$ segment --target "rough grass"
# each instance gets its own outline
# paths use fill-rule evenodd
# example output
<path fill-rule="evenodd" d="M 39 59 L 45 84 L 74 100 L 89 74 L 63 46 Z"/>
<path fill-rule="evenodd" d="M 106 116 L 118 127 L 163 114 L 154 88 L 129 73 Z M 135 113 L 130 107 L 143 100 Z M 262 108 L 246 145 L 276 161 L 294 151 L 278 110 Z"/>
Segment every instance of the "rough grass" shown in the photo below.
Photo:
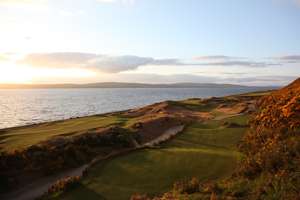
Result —
<path fill-rule="evenodd" d="M 83 180 L 80 187 L 59 197 L 59 199 L 73 200 L 90 199 L 126 200 L 134 193 L 146 193 L 152 195 L 156 195 L 169 190 L 175 181 L 196 177 L 202 180 L 223 178 L 231 174 L 240 156 L 234 147 L 244 134 L 246 130 L 245 128 L 226 128 L 221 124 L 226 120 L 244 125 L 247 120 L 247 116 L 237 116 L 219 121 L 210 121 L 204 124 L 196 123 L 186 128 L 184 132 L 158 149 L 148 149 L 135 152 L 95 166 L 89 173 L 88 177 Z"/>
<path fill-rule="evenodd" d="M 247 96 L 245 97 L 249 96 L 247 97 L 262 96 L 266 96 L 271 94 L 274 90 L 269 90 L 271 91 L 260 91 L 248 93 L 239 95 L 240 96 Z"/>
<path fill-rule="evenodd" d="M 71 136 L 76 134 L 80 134 L 92 129 L 104 127 L 117 124 L 121 125 L 125 128 L 130 128 L 133 124 L 137 122 L 138 118 L 130 118 L 122 116 L 122 114 L 116 114 L 112 115 L 103 115 L 84 117 L 72 119 L 53 122 L 44 123 L 40 124 L 8 129 L 0 130 L 0 151 L 11 151 L 25 148 L 55 136 Z M 179 106 L 189 110 L 195 111 L 206 112 L 210 112 L 216 116 L 221 115 L 218 113 L 214 113 L 213 109 L 215 109 L 218 104 L 211 102 L 207 102 L 203 103 L 200 99 L 188 99 L 181 101 L 168 101 L 169 105 Z M 250 93 L 246 95 L 252 95 L 257 93 Z M 259 92 L 256 94 L 260 94 Z"/>
<path fill-rule="evenodd" d="M 67 120 L 46 123 L 35 125 L 16 128 L 7 129 L 0 132 L 0 151 L 10 151 L 25 148 L 37 143 L 48 139 L 54 136 L 61 136 L 59 135 L 67 136 L 84 133 L 89 130 L 96 128 L 106 127 L 110 125 L 119 124 L 125 124 L 128 119 L 120 116 L 89 116 L 91 117 L 86 117 Z"/>
<path fill-rule="evenodd" d="M 188 100 L 176 101 L 169 101 L 170 104 L 176 106 L 182 107 L 189 110 L 201 112 L 209 112 L 213 110 L 213 109 L 217 107 L 217 104 L 212 102 L 208 102 L 204 103 L 201 102 L 201 99 L 186 99 Z"/>

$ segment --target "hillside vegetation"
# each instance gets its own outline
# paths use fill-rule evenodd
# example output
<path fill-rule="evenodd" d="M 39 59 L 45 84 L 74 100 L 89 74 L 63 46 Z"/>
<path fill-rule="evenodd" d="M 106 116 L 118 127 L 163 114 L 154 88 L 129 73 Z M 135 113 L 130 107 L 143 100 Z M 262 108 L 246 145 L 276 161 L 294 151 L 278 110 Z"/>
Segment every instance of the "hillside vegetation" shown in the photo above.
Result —
<path fill-rule="evenodd" d="M 41 124 L 22 127 L 12 128 L 5 129 L 0 131 L 0 152 L 13 151 L 27 148 L 40 142 L 48 140 L 56 136 L 70 136 L 79 135 L 93 129 L 98 128 L 103 128 L 114 125 L 121 125 L 127 122 L 130 119 L 120 116 L 110 116 L 98 115 L 100 116 L 95 116 L 79 118 L 53 122 L 43 123 Z"/>
<path fill-rule="evenodd" d="M 105 163 L 100 163 L 89 171 L 88 176 L 84 178 L 79 188 L 59 197 L 58 199 L 75 200 L 81 200 L 87 198 L 91 200 L 98 199 L 121 200 L 129 199 L 133 193 L 146 193 L 150 195 L 156 195 L 169 190 L 175 181 L 188 179 L 196 177 L 202 180 L 214 180 L 230 176 L 240 158 L 240 154 L 235 148 L 236 144 L 240 141 L 246 130 L 244 126 L 247 122 L 247 115 L 232 117 L 219 121 L 212 120 L 205 123 L 195 123 L 189 126 L 176 138 L 157 149 L 146 149 L 131 153 L 125 156 L 119 157 Z M 224 122 L 234 122 L 242 126 L 233 128 L 224 126 Z"/>
<path fill-rule="evenodd" d="M 249 115 L 255 111 L 255 103 L 258 98 L 267 93 L 252 93 L 248 94 L 206 99 L 190 99 L 182 101 L 169 101 L 158 103 L 141 108 L 108 114 L 46 123 L 2 130 L 0 134 L 0 146 L 1 150 L 0 159 L 0 194 L 0 199 L 24 199 L 24 197 L 36 198 L 45 193 L 43 198 L 74 199 L 100 199 L 98 198 L 125 200 L 135 193 L 146 193 L 152 197 L 168 191 L 176 181 L 186 181 L 194 177 L 193 180 L 220 180 L 231 175 L 242 155 L 237 149 L 237 145 L 249 127 L 248 122 Z M 185 127 L 184 131 L 171 140 L 167 133 L 171 130 L 182 130 L 177 127 Z M 84 176 L 62 179 L 66 173 L 72 176 Z M 76 186 L 74 190 L 68 191 L 72 186 Z M 177 188 L 183 184 L 175 184 Z M 167 140 L 165 144 L 158 144 Z"/>
<path fill-rule="evenodd" d="M 288 86 L 261 99 L 259 103 L 259 111 L 251 122 L 251 130 L 246 136 L 241 146 L 242 152 L 246 154 L 246 158 L 241 164 L 238 174 L 251 180 L 263 179 L 252 192 L 251 196 L 254 198 L 283 199 L 295 199 L 300 198 L 300 142 L 300 78 Z"/>
<path fill-rule="evenodd" d="M 300 199 L 300 101 L 300 78 L 286 87 L 262 98 L 258 102 L 258 110 L 254 115 L 250 123 L 250 129 L 239 146 L 240 150 L 245 156 L 239 164 L 233 176 L 230 178 L 219 181 L 208 182 L 196 180 L 181 182 L 175 184 L 173 190 L 159 197 L 153 198 L 156 200 L 170 200 L 189 199 L 194 200 L 211 199 L 239 199 L 258 200 L 262 199 L 271 200 L 295 200 Z M 131 200 L 150 200 L 151 198 L 144 195 L 134 195 Z"/>
<path fill-rule="evenodd" d="M 78 200 L 86 198 L 91 199 L 125 200 L 135 193 L 145 193 L 151 196 L 157 195 L 167 191 L 173 186 L 174 182 L 188 180 L 194 177 L 194 180 L 220 180 L 226 177 L 230 177 L 242 155 L 238 152 L 237 145 L 244 135 L 248 128 L 248 121 L 249 113 L 253 112 L 255 100 L 261 95 L 250 94 L 245 95 L 233 96 L 220 98 L 200 99 L 191 99 L 174 102 L 172 101 L 160 103 L 127 112 L 125 116 L 132 117 L 149 118 L 149 116 L 164 115 L 171 116 L 177 119 L 182 119 L 186 125 L 185 130 L 174 138 L 163 144 L 150 148 L 143 149 L 102 162 L 92 167 L 79 183 L 75 189 L 63 189 L 60 192 L 60 186 L 54 188 L 55 192 L 47 196 L 46 199 L 73 199 Z M 142 124 L 135 124 L 144 128 L 140 135 L 148 134 L 144 139 L 150 140 L 157 137 L 157 124 L 148 123 L 148 125 Z M 165 121 L 162 123 L 169 123 Z"/>

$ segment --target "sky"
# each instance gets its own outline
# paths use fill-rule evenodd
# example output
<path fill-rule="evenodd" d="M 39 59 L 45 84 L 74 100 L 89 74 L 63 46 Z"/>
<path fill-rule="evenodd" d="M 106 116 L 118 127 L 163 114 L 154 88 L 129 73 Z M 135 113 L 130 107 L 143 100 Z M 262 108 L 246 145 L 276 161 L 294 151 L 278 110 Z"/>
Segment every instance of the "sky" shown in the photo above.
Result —
<path fill-rule="evenodd" d="M 71 83 L 116 82 L 164 83 L 184 82 L 213 83 L 227 83 L 247 85 L 283 85 L 300 76 L 300 0 L 167 0 L 0 0 L 0 83 Z"/>

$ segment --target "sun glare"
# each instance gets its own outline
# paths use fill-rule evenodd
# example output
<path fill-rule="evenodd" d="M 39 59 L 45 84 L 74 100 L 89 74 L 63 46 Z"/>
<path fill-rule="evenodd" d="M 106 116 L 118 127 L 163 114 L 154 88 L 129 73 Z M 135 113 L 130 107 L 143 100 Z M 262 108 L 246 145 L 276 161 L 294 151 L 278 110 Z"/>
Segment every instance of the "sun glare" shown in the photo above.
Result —
<path fill-rule="evenodd" d="M 32 74 L 27 70 L 23 68 L 20 68 L 13 64 L 7 63 L 3 63 L 0 67 L 1 71 L 0 76 L 0 83 L 29 83 L 32 78 Z"/>
<path fill-rule="evenodd" d="M 94 72 L 88 70 L 80 69 L 57 69 L 43 68 L 39 68 L 27 66 L 20 66 L 15 64 L 9 63 L 2 63 L 0 66 L 1 71 L 0 76 L 0 83 L 32 83 L 36 81 L 37 80 L 41 80 L 51 78 L 79 78 L 90 77 L 94 76 Z"/>

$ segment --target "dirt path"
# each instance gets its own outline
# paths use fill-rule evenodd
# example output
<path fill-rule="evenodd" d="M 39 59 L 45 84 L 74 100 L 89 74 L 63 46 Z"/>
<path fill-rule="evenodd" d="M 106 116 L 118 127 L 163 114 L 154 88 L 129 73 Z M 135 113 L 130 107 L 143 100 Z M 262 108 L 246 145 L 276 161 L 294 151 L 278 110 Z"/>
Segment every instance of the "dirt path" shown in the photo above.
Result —
<path fill-rule="evenodd" d="M 72 176 L 80 176 L 85 169 L 86 169 L 87 165 L 84 165 L 80 167 L 69 171 L 58 174 L 54 176 L 44 177 L 29 184 L 24 186 L 24 187 L 13 192 L 5 195 L 1 196 L 0 197 L 1 200 L 31 200 L 41 196 L 47 191 L 49 187 L 55 183 L 56 181 L 65 177 Z"/>
<path fill-rule="evenodd" d="M 75 176 L 82 176 L 83 172 L 92 166 L 100 161 L 102 161 L 124 153 L 123 150 L 119 152 L 114 152 L 104 157 L 97 157 L 88 164 L 82 166 L 78 168 L 70 170 L 54 176 L 44 177 L 29 184 L 24 186 L 23 188 L 17 190 L 5 195 L 1 196 L 0 197 L 1 200 L 32 200 L 37 198 L 43 195 L 48 189 L 51 186 L 57 181 L 66 177 Z M 168 140 L 183 130 L 185 126 L 181 125 L 183 126 L 178 126 L 170 128 L 157 138 L 143 145 L 136 143 L 136 147 L 134 149 L 130 149 L 125 152 L 128 152 L 147 147 L 152 147 L 160 143 Z"/>

